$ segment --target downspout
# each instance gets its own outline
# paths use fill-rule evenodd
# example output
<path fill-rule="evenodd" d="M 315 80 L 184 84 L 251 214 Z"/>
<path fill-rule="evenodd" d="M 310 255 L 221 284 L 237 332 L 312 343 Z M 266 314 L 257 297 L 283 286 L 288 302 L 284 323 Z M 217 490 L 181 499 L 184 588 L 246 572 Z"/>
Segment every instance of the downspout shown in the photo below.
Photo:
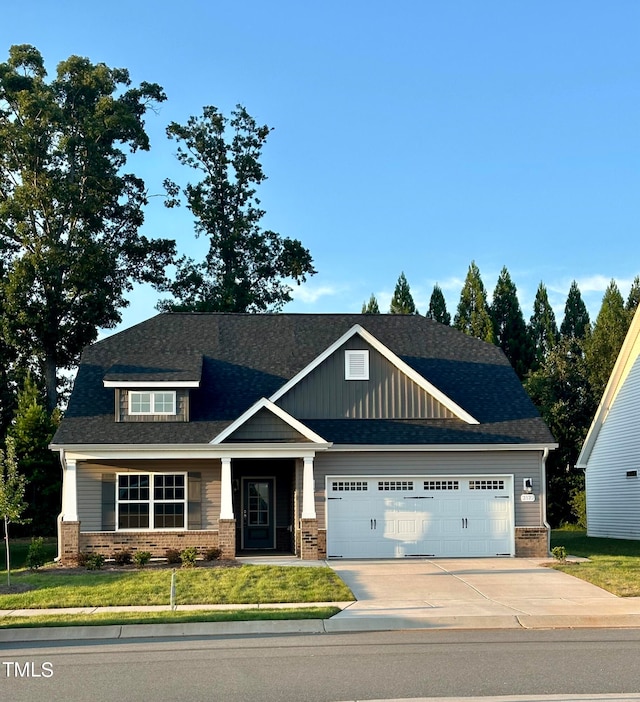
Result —
<path fill-rule="evenodd" d="M 64 448 L 59 448 L 59 457 L 62 470 L 61 511 L 57 517 L 57 547 L 58 551 L 54 561 L 57 562 L 61 559 L 61 555 L 60 551 L 61 547 L 61 523 L 63 518 L 64 510 L 65 476 L 66 478 L 66 462 Z"/>
<path fill-rule="evenodd" d="M 551 527 L 547 520 L 547 498 L 546 467 L 546 463 L 549 453 L 549 448 L 545 448 L 543 452 L 541 468 L 542 470 L 542 481 L 541 502 L 541 506 L 544 517 L 543 523 L 547 530 L 547 553 L 550 554 L 550 545 Z"/>

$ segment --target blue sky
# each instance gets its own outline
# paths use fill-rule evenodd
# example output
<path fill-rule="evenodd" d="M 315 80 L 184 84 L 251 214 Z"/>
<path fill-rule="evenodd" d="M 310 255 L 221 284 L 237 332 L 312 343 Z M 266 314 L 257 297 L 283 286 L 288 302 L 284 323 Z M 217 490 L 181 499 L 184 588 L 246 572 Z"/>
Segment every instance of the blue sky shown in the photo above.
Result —
<path fill-rule="evenodd" d="M 294 292 L 295 300 L 284 308 L 290 312 L 357 312 L 373 292 L 386 312 L 398 276 L 404 271 L 419 309 L 424 314 L 435 282 L 441 286 L 453 316 L 470 262 L 475 260 L 490 294 L 504 265 L 516 284 L 525 319 L 529 319 L 537 286 L 544 281 L 560 322 L 570 282 L 576 279 L 593 319 L 597 314 L 605 287 L 615 278 L 625 299 L 634 276 L 640 274 L 640 4 L 636 0 L 588 1 L 399 0 L 393 3 L 370 0 L 307 2 L 116 0 L 106 3 L 35 0 L 4 5 L 0 27 L 3 61 L 11 44 L 31 43 L 41 51 L 51 76 L 57 63 L 73 53 L 131 71 L 132 82 L 153 81 L 163 85 L 169 100 L 146 119 L 153 149 L 130 160 L 129 168 L 145 179 L 151 195 L 143 233 L 176 239 L 181 253 L 202 256 L 207 241 L 195 240 L 189 212 L 165 210 L 160 196 L 165 176 L 184 183 L 191 175 L 175 161 L 175 144 L 163 136 L 169 121 L 183 122 L 209 104 L 227 113 L 239 102 L 259 121 L 274 128 L 262 157 L 268 180 L 259 192 L 267 213 L 263 226 L 300 240 L 312 253 L 318 274 Z M 123 316 L 123 327 L 153 316 L 158 293 L 137 287 Z"/>

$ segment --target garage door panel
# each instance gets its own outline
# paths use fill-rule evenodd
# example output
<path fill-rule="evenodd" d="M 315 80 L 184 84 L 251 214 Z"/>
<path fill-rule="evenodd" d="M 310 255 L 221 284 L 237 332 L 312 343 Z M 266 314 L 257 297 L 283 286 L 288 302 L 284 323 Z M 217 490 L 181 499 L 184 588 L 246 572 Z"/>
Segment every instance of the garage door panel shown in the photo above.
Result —
<path fill-rule="evenodd" d="M 327 557 L 362 558 L 398 558 L 414 556 L 430 556 L 439 557 L 511 555 L 513 550 L 513 497 L 511 493 L 512 480 L 508 477 L 446 478 L 415 477 L 410 479 L 384 477 L 327 479 Z"/>

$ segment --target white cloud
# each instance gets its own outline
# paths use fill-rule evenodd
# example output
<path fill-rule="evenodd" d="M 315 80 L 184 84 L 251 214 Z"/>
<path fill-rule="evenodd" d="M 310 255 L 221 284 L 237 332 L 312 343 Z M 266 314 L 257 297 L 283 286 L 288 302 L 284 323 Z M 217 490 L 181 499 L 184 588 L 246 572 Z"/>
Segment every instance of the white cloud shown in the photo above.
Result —
<path fill-rule="evenodd" d="M 341 286 L 326 284 L 315 287 L 311 285 L 304 285 L 294 288 L 292 294 L 294 301 L 308 305 L 314 305 L 322 298 L 335 296 L 346 292 L 346 286 Z"/>

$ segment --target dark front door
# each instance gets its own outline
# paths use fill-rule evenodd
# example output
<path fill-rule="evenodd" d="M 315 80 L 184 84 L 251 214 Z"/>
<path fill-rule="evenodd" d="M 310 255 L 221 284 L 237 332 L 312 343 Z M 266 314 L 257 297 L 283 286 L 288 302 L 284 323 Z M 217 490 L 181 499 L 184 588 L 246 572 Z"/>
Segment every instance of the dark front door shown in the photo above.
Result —
<path fill-rule="evenodd" d="M 275 524 L 274 505 L 274 478 L 243 478 L 243 539 L 242 548 L 247 549 L 275 549 L 274 528 Z"/>

